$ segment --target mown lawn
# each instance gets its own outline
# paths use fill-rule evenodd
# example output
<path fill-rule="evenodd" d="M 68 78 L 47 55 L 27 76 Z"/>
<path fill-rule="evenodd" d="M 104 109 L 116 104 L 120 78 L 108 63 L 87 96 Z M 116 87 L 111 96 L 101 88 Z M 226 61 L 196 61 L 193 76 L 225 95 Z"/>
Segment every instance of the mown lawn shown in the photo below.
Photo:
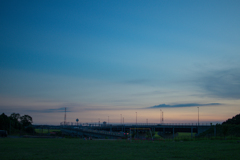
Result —
<path fill-rule="evenodd" d="M 80 160 L 88 159 L 86 160 L 96 159 L 111 160 L 109 159 L 129 160 L 138 159 L 136 160 L 157 159 L 205 159 L 217 159 L 215 160 L 224 159 L 240 159 L 240 143 L 236 140 L 218 140 L 182 141 L 153 141 L 134 141 L 130 142 L 125 140 L 89 140 L 85 141 L 81 139 L 42 139 L 20 138 L 0 138 L 0 160 L 9 159 L 82 159 Z"/>

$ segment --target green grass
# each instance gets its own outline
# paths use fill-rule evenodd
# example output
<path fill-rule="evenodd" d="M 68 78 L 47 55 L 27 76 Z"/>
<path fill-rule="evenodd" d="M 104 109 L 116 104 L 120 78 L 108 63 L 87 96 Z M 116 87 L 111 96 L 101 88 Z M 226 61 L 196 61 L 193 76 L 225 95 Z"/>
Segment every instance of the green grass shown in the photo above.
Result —
<path fill-rule="evenodd" d="M 177 136 L 173 139 L 178 140 L 182 141 L 182 140 L 186 141 L 193 140 L 194 136 L 194 135 L 193 133 L 193 138 L 191 137 L 191 133 L 185 133 L 179 132 L 178 135 L 179 136 Z"/>
<path fill-rule="evenodd" d="M 191 137 L 191 133 L 178 132 L 178 137 Z M 193 133 L 193 137 L 194 135 L 196 133 Z"/>
<path fill-rule="evenodd" d="M 191 133 L 188 133 L 178 132 L 178 136 L 174 136 L 176 137 L 173 139 L 178 140 L 193 140 L 191 137 Z M 155 138 L 158 139 L 162 139 L 162 140 L 165 138 L 163 138 L 157 134 L 157 131 L 155 134 Z M 172 134 L 170 137 L 165 139 L 165 140 L 172 140 Z M 194 138 L 194 135 L 193 136 Z"/>
<path fill-rule="evenodd" d="M 68 159 L 78 159 L 85 160 L 83 159 L 91 160 L 100 159 L 104 160 L 117 159 L 121 160 L 123 159 L 128 160 L 139 159 L 137 160 L 154 159 L 169 159 L 167 160 L 176 159 L 210 159 L 214 160 L 225 159 L 239 159 L 240 155 L 240 143 L 237 143 L 237 140 L 212 140 L 190 141 L 184 141 L 182 142 L 178 141 L 172 142 L 174 141 L 134 141 L 130 142 L 125 140 L 89 140 L 85 141 L 81 139 L 47 139 L 15 138 L 0 138 L 0 160 L 9 159 Z"/>

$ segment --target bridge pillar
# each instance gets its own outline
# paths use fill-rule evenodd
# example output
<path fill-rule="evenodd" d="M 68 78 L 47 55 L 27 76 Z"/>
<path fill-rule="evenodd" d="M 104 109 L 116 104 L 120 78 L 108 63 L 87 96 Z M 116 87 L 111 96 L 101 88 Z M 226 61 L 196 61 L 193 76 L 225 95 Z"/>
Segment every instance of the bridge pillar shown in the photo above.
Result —
<path fill-rule="evenodd" d="M 155 129 L 154 126 L 151 130 L 153 135 L 153 139 L 155 135 Z"/>
<path fill-rule="evenodd" d="M 173 129 L 173 141 L 174 139 L 174 127 Z"/>
<path fill-rule="evenodd" d="M 216 137 L 216 124 L 214 127 L 214 137 Z"/>
<path fill-rule="evenodd" d="M 193 138 L 193 127 L 191 127 L 191 138 Z"/>

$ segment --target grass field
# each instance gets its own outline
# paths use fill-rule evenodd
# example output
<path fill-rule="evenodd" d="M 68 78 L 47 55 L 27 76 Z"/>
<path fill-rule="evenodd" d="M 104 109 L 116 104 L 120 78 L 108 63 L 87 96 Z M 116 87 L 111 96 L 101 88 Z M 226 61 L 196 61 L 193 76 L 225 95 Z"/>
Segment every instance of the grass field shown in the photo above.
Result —
<path fill-rule="evenodd" d="M 0 138 L 0 160 L 9 159 L 78 159 L 88 159 L 101 159 L 105 160 L 116 159 L 127 159 L 125 160 L 132 159 L 142 160 L 151 159 L 205 159 L 203 160 L 210 159 L 215 160 L 224 159 L 240 159 L 240 143 L 237 142 L 237 140 L 212 140 L 190 141 L 184 141 L 182 142 L 178 141 L 172 142 L 174 141 L 134 141 L 130 142 L 125 140 L 89 140 L 85 141 L 81 139 L 54 139 L 8 138 Z"/>

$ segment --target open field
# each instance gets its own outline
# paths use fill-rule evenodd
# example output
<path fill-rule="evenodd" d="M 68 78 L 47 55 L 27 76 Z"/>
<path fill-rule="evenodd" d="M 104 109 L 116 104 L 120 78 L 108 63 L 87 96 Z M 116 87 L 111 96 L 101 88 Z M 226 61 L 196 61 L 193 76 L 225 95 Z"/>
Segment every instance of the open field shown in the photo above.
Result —
<path fill-rule="evenodd" d="M 136 159 L 140 160 L 147 159 L 213 159 L 239 159 L 240 155 L 240 143 L 237 142 L 237 140 L 212 140 L 190 141 L 174 141 L 132 141 L 131 143 L 125 140 L 89 140 L 85 141 L 81 139 L 51 139 L 5 138 L 0 138 L 0 154 L 1 160 L 6 159 L 102 159 L 106 160 L 115 159 Z"/>

